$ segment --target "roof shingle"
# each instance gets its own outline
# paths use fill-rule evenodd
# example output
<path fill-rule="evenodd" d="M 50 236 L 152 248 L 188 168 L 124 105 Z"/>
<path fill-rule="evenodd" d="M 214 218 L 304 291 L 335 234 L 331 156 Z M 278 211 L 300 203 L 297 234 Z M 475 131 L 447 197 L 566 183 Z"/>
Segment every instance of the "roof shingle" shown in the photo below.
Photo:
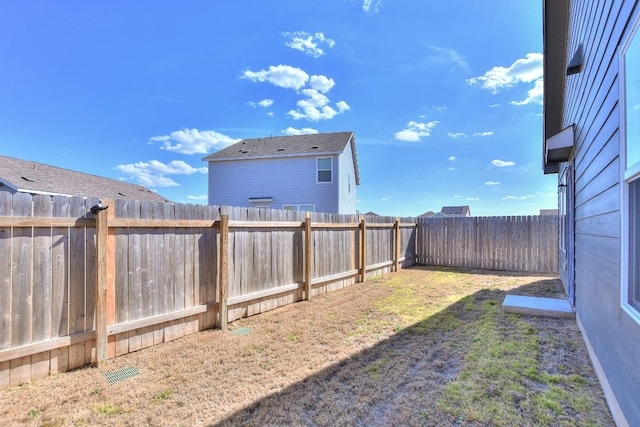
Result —
<path fill-rule="evenodd" d="M 353 144 L 353 157 L 356 177 L 356 181 L 359 185 L 359 174 L 355 144 L 355 137 L 353 131 L 285 136 L 281 136 L 245 139 L 207 156 L 203 160 L 208 162 L 279 157 L 285 157 L 315 155 L 338 154 L 343 152 L 347 144 Z"/>
<path fill-rule="evenodd" d="M 137 200 L 141 201 L 164 202 L 169 200 L 143 186 L 126 182 L 84 173 L 35 162 L 0 155 L 0 185 L 5 185 L 18 192 L 57 195 Z"/>

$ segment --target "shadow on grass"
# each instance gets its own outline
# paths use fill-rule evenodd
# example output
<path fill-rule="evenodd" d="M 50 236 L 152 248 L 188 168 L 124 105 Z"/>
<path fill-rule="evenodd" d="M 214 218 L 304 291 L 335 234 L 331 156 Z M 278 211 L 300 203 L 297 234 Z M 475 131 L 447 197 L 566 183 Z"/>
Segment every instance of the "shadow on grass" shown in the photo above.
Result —
<path fill-rule="evenodd" d="M 217 424 L 221 426 L 310 425 L 580 425 L 610 425 L 611 420 L 578 329 L 573 320 L 530 317 L 501 313 L 501 304 L 507 292 L 495 289 L 483 289 L 453 303 L 444 309 L 399 331 L 392 336 L 303 380 L 236 412 Z M 560 281 L 542 279 L 536 282 L 510 290 L 509 293 L 555 297 L 563 294 Z M 522 276 L 526 274 L 455 269 L 456 274 Z M 450 272 L 454 270 L 425 267 L 429 271 Z M 299 364 L 305 364 L 305 355 L 300 353 Z"/>

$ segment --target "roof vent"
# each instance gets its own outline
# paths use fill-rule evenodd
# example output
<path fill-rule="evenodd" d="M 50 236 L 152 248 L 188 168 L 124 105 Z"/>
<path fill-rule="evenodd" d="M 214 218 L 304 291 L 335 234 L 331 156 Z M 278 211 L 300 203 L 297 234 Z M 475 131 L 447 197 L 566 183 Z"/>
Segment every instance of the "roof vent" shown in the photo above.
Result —
<path fill-rule="evenodd" d="M 30 179 L 23 176 L 21 176 L 22 179 L 28 182 L 35 182 L 35 181 Z"/>
<path fill-rule="evenodd" d="M 285 148 L 278 148 L 277 151 L 285 151 Z"/>
<path fill-rule="evenodd" d="M 248 151 L 250 150 L 241 150 L 241 153 L 245 154 L 250 152 Z"/>
<path fill-rule="evenodd" d="M 316 146 L 312 146 L 311 149 L 317 149 L 320 147 Z"/>
<path fill-rule="evenodd" d="M 120 192 L 116 193 L 121 196 L 126 197 L 126 195 Z"/>

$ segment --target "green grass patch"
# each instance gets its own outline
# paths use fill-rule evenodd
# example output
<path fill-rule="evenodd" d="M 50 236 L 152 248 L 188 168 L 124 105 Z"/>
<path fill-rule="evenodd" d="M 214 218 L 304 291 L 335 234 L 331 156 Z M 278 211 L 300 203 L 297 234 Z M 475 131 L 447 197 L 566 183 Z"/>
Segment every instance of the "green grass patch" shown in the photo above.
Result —
<path fill-rule="evenodd" d="M 298 337 L 295 333 L 291 333 L 286 336 L 287 340 L 294 343 L 298 341 L 299 338 Z"/>
<path fill-rule="evenodd" d="M 94 405 L 93 410 L 97 413 L 107 415 L 113 415 L 118 414 L 122 412 L 122 410 L 119 406 L 109 403 L 102 403 L 100 404 Z"/>
<path fill-rule="evenodd" d="M 559 417 L 569 418 L 575 413 L 589 414 L 591 399 L 579 389 L 585 383 L 582 377 L 575 375 L 568 376 L 544 372 L 539 369 L 540 343 L 538 331 L 520 316 L 501 313 L 499 301 L 488 300 L 476 305 L 474 320 L 467 322 L 464 329 L 471 344 L 465 359 L 465 366 L 456 380 L 449 383 L 437 403 L 438 409 L 462 419 L 482 424 L 503 426 L 522 425 L 532 422 L 536 425 L 551 425 L 556 423 Z"/>
<path fill-rule="evenodd" d="M 157 403 L 161 401 L 165 400 L 171 397 L 174 393 L 175 392 L 171 389 L 167 389 L 153 396 L 152 401 Z"/>

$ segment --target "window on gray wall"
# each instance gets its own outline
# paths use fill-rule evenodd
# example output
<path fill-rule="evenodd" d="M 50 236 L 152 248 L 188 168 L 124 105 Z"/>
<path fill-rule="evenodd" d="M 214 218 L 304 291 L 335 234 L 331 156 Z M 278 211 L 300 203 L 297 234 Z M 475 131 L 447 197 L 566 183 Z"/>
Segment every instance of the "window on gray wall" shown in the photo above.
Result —
<path fill-rule="evenodd" d="M 621 89 L 622 133 L 621 143 L 622 179 L 622 274 L 623 306 L 640 324 L 640 34 L 638 30 L 640 19 L 636 18 L 631 32 L 621 50 Z"/>
<path fill-rule="evenodd" d="M 332 157 L 326 157 L 324 158 L 317 158 L 317 182 L 329 183 L 332 182 Z"/>

